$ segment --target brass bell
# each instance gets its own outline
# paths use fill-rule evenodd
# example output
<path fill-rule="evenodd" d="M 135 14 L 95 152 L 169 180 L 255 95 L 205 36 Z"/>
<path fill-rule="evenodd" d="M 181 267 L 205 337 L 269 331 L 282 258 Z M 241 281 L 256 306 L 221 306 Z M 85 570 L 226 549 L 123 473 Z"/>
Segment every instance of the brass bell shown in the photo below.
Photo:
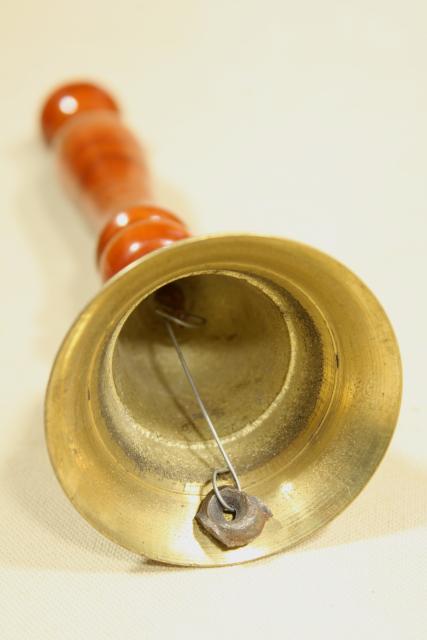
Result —
<path fill-rule="evenodd" d="M 77 319 L 64 340 L 54 365 L 46 397 L 46 435 L 51 461 L 63 489 L 79 512 L 99 531 L 122 546 L 155 560 L 180 565 L 225 565 L 252 560 L 291 547 L 338 515 L 361 491 L 381 461 L 394 430 L 400 404 L 401 374 L 398 348 L 390 323 L 375 297 L 358 278 L 340 263 L 311 247 L 280 238 L 243 235 L 220 235 L 185 239 L 171 243 L 175 223 L 166 224 L 160 213 L 157 222 L 166 247 L 149 253 L 154 237 L 136 240 L 134 256 L 142 255 L 110 279 Z M 114 101 L 104 92 L 89 85 L 71 85 L 54 93 L 42 112 L 45 135 L 53 140 L 72 187 L 83 192 L 96 216 L 124 212 L 123 202 L 141 202 L 143 162 L 138 154 L 111 152 L 112 146 L 122 144 L 125 130 L 117 115 Z M 175 333 L 227 452 L 238 472 L 243 489 L 261 500 L 272 513 L 259 536 L 244 546 L 225 548 L 203 530 L 195 518 L 203 497 L 211 491 L 211 471 L 224 465 L 219 450 L 203 420 L 166 330 L 156 313 L 157 293 L 172 283 L 184 300 L 187 313 L 208 320 L 196 330 L 177 325 Z M 99 261 L 107 276 L 119 259 L 118 246 L 132 226 L 116 224 L 115 237 L 110 236 L 112 218 Z M 132 221 L 134 233 L 144 234 L 157 221 Z M 119 157 L 133 160 L 132 170 L 123 173 Z"/>

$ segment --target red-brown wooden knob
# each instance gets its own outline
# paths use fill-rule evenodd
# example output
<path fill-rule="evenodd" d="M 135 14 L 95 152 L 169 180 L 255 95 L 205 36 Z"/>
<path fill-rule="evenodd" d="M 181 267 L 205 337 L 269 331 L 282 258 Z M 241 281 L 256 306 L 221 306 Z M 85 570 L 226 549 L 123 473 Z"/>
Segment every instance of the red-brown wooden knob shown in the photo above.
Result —
<path fill-rule="evenodd" d="M 106 226 L 101 234 L 98 244 L 97 255 L 100 270 L 103 278 L 107 279 L 135 260 L 155 249 L 165 247 L 175 241 L 189 237 L 189 232 L 183 223 L 174 215 L 157 207 L 140 205 L 115 214 Z"/>
<path fill-rule="evenodd" d="M 86 82 L 80 82 L 63 85 L 52 93 L 46 101 L 42 110 L 41 119 L 41 123 L 42 131 L 46 141 L 50 143 L 60 128 L 68 121 L 81 113 L 95 110 L 119 112 L 118 106 L 114 99 L 105 91 L 102 88 Z"/>
<path fill-rule="evenodd" d="M 41 127 L 46 142 L 53 145 L 65 184 L 69 192 L 87 212 L 96 228 L 101 231 L 97 251 L 97 259 L 103 278 L 107 279 L 138 258 L 153 250 L 190 236 L 184 223 L 171 213 L 152 205 L 149 174 L 143 150 L 136 138 L 121 121 L 116 101 L 103 89 L 89 83 L 81 82 L 62 86 L 53 92 L 44 105 L 41 116 Z"/>

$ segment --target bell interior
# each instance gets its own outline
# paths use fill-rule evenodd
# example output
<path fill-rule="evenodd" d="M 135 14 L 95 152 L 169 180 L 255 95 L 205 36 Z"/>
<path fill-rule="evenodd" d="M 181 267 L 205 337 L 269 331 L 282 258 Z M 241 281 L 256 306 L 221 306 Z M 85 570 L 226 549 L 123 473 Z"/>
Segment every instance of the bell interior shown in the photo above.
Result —
<path fill-rule="evenodd" d="M 174 281 L 173 286 L 184 299 L 186 312 L 205 318 L 205 324 L 196 328 L 186 328 L 173 324 L 173 328 L 197 387 L 219 435 L 239 474 L 244 475 L 270 462 L 286 448 L 296 456 L 317 428 L 325 358 L 321 334 L 309 311 L 288 291 L 263 279 L 236 272 L 196 274 Z M 111 372 L 115 394 L 108 394 L 111 436 L 134 471 L 185 484 L 209 482 L 213 468 L 224 468 L 224 463 L 195 399 L 163 320 L 156 312 L 159 304 L 158 290 L 143 300 L 125 320 L 112 345 Z"/>

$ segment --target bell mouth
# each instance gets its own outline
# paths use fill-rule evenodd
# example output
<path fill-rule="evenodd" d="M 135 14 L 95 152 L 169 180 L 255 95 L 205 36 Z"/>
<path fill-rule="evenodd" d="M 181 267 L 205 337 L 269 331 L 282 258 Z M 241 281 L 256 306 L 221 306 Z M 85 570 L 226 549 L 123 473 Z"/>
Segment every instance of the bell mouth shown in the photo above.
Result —
<path fill-rule="evenodd" d="M 126 548 L 155 560 L 181 565 L 218 566 L 253 560 L 292 546 L 333 519 L 358 495 L 378 466 L 392 437 L 400 407 L 401 373 L 398 347 L 386 314 L 368 288 L 344 266 L 317 250 L 285 239 L 238 235 L 188 239 L 144 257 L 112 279 L 83 311 L 65 338 L 53 367 L 46 398 L 46 437 L 51 461 L 63 489 L 80 513 L 105 535 Z M 259 498 L 273 513 L 259 537 L 243 548 L 224 550 L 200 530 L 194 519 L 203 496 L 209 492 L 211 471 L 224 465 L 197 411 L 175 353 L 154 310 L 154 293 L 172 281 L 182 288 L 189 311 L 206 317 L 206 325 L 192 333 L 183 329 L 176 331 L 196 382 L 238 473 L 244 490 Z"/>
<path fill-rule="evenodd" d="M 287 291 L 266 279 L 226 270 L 197 274 L 172 281 L 174 288 L 184 298 L 186 311 L 206 319 L 203 325 L 193 329 L 176 327 L 175 333 L 211 418 L 239 474 L 244 475 L 266 464 L 284 450 L 296 456 L 319 425 L 319 411 L 323 411 L 332 391 L 333 371 L 324 377 L 325 351 L 329 346 L 321 336 L 320 328 L 299 301 Z M 187 484 L 209 482 L 213 469 L 223 467 L 224 463 L 195 400 L 163 321 L 157 313 L 158 291 L 150 294 L 131 311 L 112 338 L 104 362 L 107 380 L 112 382 L 109 393 L 105 392 L 105 412 L 110 416 L 107 441 L 117 454 L 117 442 L 128 461 L 122 460 L 130 468 L 163 483 L 168 480 Z"/>

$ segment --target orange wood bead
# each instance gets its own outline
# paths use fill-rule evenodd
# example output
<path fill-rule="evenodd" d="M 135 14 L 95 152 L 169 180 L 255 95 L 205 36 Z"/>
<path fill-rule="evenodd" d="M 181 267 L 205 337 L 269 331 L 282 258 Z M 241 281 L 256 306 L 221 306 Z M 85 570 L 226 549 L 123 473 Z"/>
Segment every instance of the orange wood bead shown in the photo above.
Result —
<path fill-rule="evenodd" d="M 145 221 L 137 222 L 125 228 L 112 237 L 100 256 L 99 265 L 102 277 L 106 280 L 137 259 L 156 249 L 168 246 L 175 241 L 188 238 L 190 234 L 182 225 L 170 222 L 156 221 L 145 220 Z"/>
<path fill-rule="evenodd" d="M 90 216 L 95 227 L 100 229 L 110 217 L 125 207 L 147 202 L 152 198 L 148 168 L 141 146 L 133 135 L 112 112 L 93 112 L 82 116 L 70 122 L 59 136 L 56 145 L 56 151 L 63 179 L 68 190 L 75 200 L 79 201 Z"/>
<path fill-rule="evenodd" d="M 43 107 L 41 115 L 41 123 L 42 131 L 46 141 L 50 143 L 58 131 L 65 123 L 81 113 L 89 111 L 98 110 L 118 112 L 119 110 L 118 106 L 114 99 L 106 92 L 102 88 L 86 82 L 77 82 L 64 85 L 53 92 L 46 101 Z"/>
<path fill-rule="evenodd" d="M 99 237 L 97 252 L 97 257 L 98 261 L 110 240 L 120 231 L 124 228 L 143 221 L 156 221 L 169 222 L 175 224 L 181 225 L 183 229 L 187 229 L 185 225 L 178 217 L 162 208 L 151 205 L 138 205 L 140 206 L 131 207 L 119 212 L 111 217 L 102 231 Z"/>
<path fill-rule="evenodd" d="M 148 252 L 190 235 L 184 223 L 172 213 L 150 204 L 152 200 L 149 173 L 143 149 L 131 131 L 122 123 L 116 101 L 103 89 L 85 82 L 61 86 L 48 98 L 42 110 L 41 125 L 45 140 L 53 145 L 64 184 L 71 195 L 85 211 L 96 228 L 101 231 L 97 253 L 98 264 L 104 278 L 109 278 L 121 269 Z"/>

